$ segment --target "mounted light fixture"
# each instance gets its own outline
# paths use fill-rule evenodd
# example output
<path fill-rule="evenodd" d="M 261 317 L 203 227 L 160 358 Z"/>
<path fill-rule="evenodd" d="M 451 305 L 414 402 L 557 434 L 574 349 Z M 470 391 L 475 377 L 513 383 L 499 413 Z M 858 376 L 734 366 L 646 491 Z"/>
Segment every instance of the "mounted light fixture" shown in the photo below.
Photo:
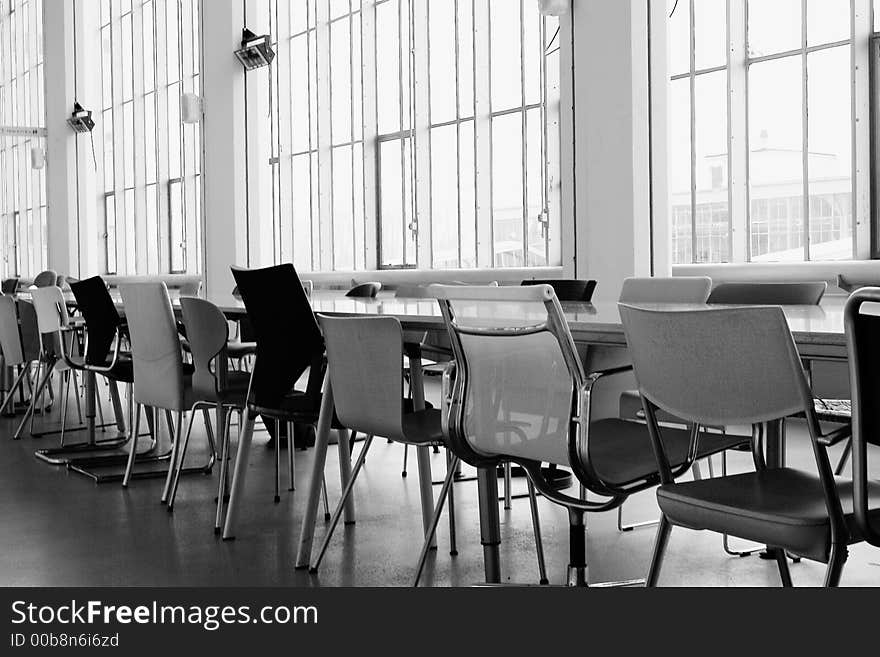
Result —
<path fill-rule="evenodd" d="M 275 53 L 270 44 L 270 36 L 266 35 L 258 36 L 246 28 L 242 32 L 242 39 L 240 49 L 236 50 L 235 54 L 246 70 L 252 70 L 270 65 L 275 56 Z"/>
<path fill-rule="evenodd" d="M 70 127 L 78 133 L 88 133 L 92 131 L 95 125 L 94 121 L 92 118 L 92 112 L 84 109 L 78 102 L 74 102 L 74 110 L 67 122 Z"/>
<path fill-rule="evenodd" d="M 185 124 L 192 124 L 197 123 L 201 120 L 202 110 L 201 98 L 197 95 L 192 93 L 185 93 L 180 96 L 181 106 L 181 121 Z"/>
<path fill-rule="evenodd" d="M 559 16 L 568 13 L 570 6 L 570 0 L 539 0 L 539 8 L 541 15 L 548 16 Z"/>

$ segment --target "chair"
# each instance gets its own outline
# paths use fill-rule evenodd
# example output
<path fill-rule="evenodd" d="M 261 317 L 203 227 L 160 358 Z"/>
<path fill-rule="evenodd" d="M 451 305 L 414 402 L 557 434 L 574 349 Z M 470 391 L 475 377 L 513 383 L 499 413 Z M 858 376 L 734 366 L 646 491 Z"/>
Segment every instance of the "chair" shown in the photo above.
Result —
<path fill-rule="evenodd" d="M 141 407 L 150 407 L 156 414 L 159 409 L 165 410 L 171 444 L 170 450 L 165 454 L 139 459 L 137 453 L 137 440 L 132 440 L 122 485 L 128 487 L 133 476 L 135 462 L 169 460 L 170 464 L 165 473 L 149 473 L 150 477 L 165 475 L 166 479 L 160 502 L 165 503 L 168 499 L 182 438 L 183 416 L 199 400 L 193 388 L 191 370 L 184 367 L 179 333 L 165 282 L 140 282 L 120 285 L 130 337 L 134 377 L 132 398 L 135 405 L 134 436 L 139 434 Z M 211 454 L 206 464 L 196 468 L 188 468 L 185 472 L 210 472 L 217 455 L 209 415 L 203 411 Z M 158 423 L 154 418 L 155 442 L 158 446 Z M 172 422 L 171 413 L 176 413 L 176 423 Z"/>
<path fill-rule="evenodd" d="M 318 315 L 326 344 L 328 365 L 336 412 L 341 425 L 367 436 L 351 475 L 333 515 L 322 545 L 310 568 L 310 572 L 315 573 L 321 562 L 364 462 L 375 435 L 383 436 L 393 441 L 422 447 L 444 445 L 440 411 L 432 408 L 414 411 L 403 402 L 403 333 L 398 319 L 387 317 L 364 317 L 336 318 Z M 451 554 L 456 555 L 454 519 L 454 499 L 451 487 L 458 460 L 450 455 L 447 461 L 447 471 L 419 563 L 417 582 L 441 512 L 448 494 L 449 498 Z"/>
<path fill-rule="evenodd" d="M 188 280 L 183 282 L 182 282 L 176 286 L 179 292 L 180 297 L 197 297 L 202 287 L 202 280 Z"/>
<path fill-rule="evenodd" d="M 0 292 L 5 295 L 13 295 L 17 292 L 19 283 L 19 278 L 9 278 L 3 280 L 0 284 Z"/>
<path fill-rule="evenodd" d="M 382 284 L 378 282 L 367 282 L 359 284 L 354 284 L 348 291 L 345 296 L 347 297 L 360 298 L 375 298 L 382 288 Z"/>
<path fill-rule="evenodd" d="M 659 277 L 652 278 L 642 277 L 632 277 L 624 280 L 619 300 L 628 303 L 636 304 L 641 303 L 705 303 L 710 293 L 712 282 L 710 278 L 697 276 L 689 277 L 684 276 L 667 278 Z"/>
<path fill-rule="evenodd" d="M 788 305 L 818 305 L 826 292 L 827 283 L 823 281 L 814 282 L 740 282 L 720 283 L 713 288 L 706 303 L 713 304 Z"/>
<path fill-rule="evenodd" d="M 727 534 L 769 545 L 776 560 L 784 587 L 792 584 L 785 552 L 827 564 L 825 586 L 837 586 L 849 543 L 862 540 L 855 528 L 852 499 L 853 483 L 834 479 L 826 448 L 850 435 L 848 426 L 822 435 L 813 405 L 812 395 L 783 312 L 779 307 L 754 307 L 680 311 L 651 310 L 622 304 L 620 310 L 662 482 L 656 496 L 662 513 L 646 585 L 656 586 L 672 525 Z M 696 456 L 696 433 L 688 449 L 686 461 L 676 466 L 663 439 L 667 430 L 656 421 L 658 408 L 699 426 L 755 425 L 779 421 L 798 412 L 805 413 L 818 475 L 788 467 L 766 468 L 758 441 L 752 442 L 756 471 L 686 482 L 676 481 Z M 872 484 L 869 490 L 875 504 L 880 505 L 880 485 Z M 712 440 L 712 434 L 703 434 L 701 440 Z"/>
<path fill-rule="evenodd" d="M 545 284 L 550 285 L 554 290 L 558 299 L 563 302 L 580 302 L 589 303 L 592 298 L 597 282 L 593 280 L 563 279 L 554 279 L 540 280 L 531 279 L 522 281 L 521 285 L 525 286 Z"/>
<path fill-rule="evenodd" d="M 531 482 L 546 498 L 568 509 L 570 529 L 569 584 L 587 585 L 584 513 L 613 510 L 631 494 L 660 483 L 645 425 L 617 418 L 593 419 L 592 403 L 607 378 L 629 371 L 629 366 L 585 374 L 558 299 L 549 285 L 498 288 L 433 286 L 431 291 L 438 298 L 455 354 L 455 368 L 447 370 L 444 392 L 448 444 L 457 457 L 476 467 L 492 470 L 506 460 L 523 466 Z M 560 492 L 545 477 L 542 462 L 570 468 L 587 490 L 605 499 L 601 500 L 580 499 Z M 680 462 L 685 460 L 691 431 L 677 428 L 663 437 Z M 498 536 L 483 536 L 484 545 L 499 541 Z M 490 507 L 495 500 L 484 500 Z"/>
<path fill-rule="evenodd" d="M 318 418 L 324 369 L 324 343 L 308 298 L 292 264 L 287 263 L 260 269 L 232 268 L 232 273 L 252 326 L 257 344 L 256 360 L 251 375 L 251 392 L 241 425 L 238 449 L 223 536 L 226 541 L 232 538 L 240 504 L 236 501 L 241 494 L 247 470 L 247 460 L 257 415 L 276 423 L 275 436 L 280 435 L 280 423 L 314 425 Z M 295 390 L 296 383 L 308 369 L 309 374 L 305 391 Z M 280 440 L 275 440 L 276 472 L 280 461 Z M 280 481 L 276 473 L 276 502 L 280 499 Z M 288 451 L 293 449 L 292 441 L 288 439 Z M 288 425 L 288 435 L 293 436 L 292 427 Z M 334 428 L 345 428 L 335 423 Z"/>
<path fill-rule="evenodd" d="M 14 410 L 16 392 L 21 392 L 25 383 L 30 386 L 30 375 L 33 362 L 39 359 L 40 353 L 39 333 L 36 327 L 36 319 L 32 304 L 23 300 L 17 301 L 10 296 L 2 295 L 0 299 L 0 347 L 6 367 L 18 369 L 18 374 L 11 389 L 6 393 L 6 397 L 0 407 L 0 415 L 4 414 L 11 404 Z"/>
<path fill-rule="evenodd" d="M 34 278 L 33 285 L 38 288 L 49 287 L 55 286 L 58 276 L 56 271 L 48 269 L 41 272 Z"/>
<path fill-rule="evenodd" d="M 32 289 L 31 294 L 41 340 L 41 347 L 35 380 L 36 384 L 31 396 L 31 403 L 14 435 L 18 440 L 26 422 L 30 419 L 30 432 L 34 434 L 34 419 L 38 398 L 42 398 L 46 389 L 51 387 L 51 378 L 54 372 L 59 372 L 62 376 L 62 412 L 60 436 L 61 447 L 64 447 L 67 409 L 71 380 L 73 372 L 68 356 L 73 350 L 74 344 L 71 338 L 69 318 L 64 297 L 60 288 L 52 285 Z M 73 386 L 81 423 L 82 419 L 79 398 L 78 385 Z"/>
<path fill-rule="evenodd" d="M 879 352 L 876 338 L 880 323 L 880 317 L 862 312 L 863 303 L 880 303 L 880 287 L 861 288 L 850 296 L 844 310 L 844 317 L 852 397 L 852 445 L 853 511 L 856 532 L 867 542 L 875 547 L 880 547 L 880 514 L 874 492 L 877 485 L 869 480 L 868 448 L 880 446 L 880 429 L 876 404 L 880 381 L 878 374 Z"/>
<path fill-rule="evenodd" d="M 192 406 L 189 422 L 177 459 L 174 478 L 167 502 L 167 511 L 172 512 L 185 458 L 195 412 L 199 408 L 214 407 L 216 411 L 216 424 L 218 428 L 221 464 L 217 506 L 215 517 L 215 533 L 219 534 L 221 529 L 223 500 L 227 492 L 227 468 L 229 453 L 230 420 L 233 411 L 239 411 L 239 424 L 246 403 L 250 376 L 247 372 L 228 371 L 228 324 L 225 317 L 218 307 L 208 301 L 193 297 L 184 297 L 180 301 L 194 368 L 192 383 L 194 397 L 198 399 Z"/>

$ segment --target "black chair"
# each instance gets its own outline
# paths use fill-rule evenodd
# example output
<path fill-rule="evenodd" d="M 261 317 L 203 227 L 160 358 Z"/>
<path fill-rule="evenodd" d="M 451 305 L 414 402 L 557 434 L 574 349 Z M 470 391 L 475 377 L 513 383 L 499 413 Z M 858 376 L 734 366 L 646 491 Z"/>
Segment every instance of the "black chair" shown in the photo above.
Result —
<path fill-rule="evenodd" d="M 837 586 L 847 554 L 847 545 L 863 540 L 853 509 L 853 482 L 834 478 L 826 448 L 850 436 L 849 426 L 822 435 L 809 387 L 782 309 L 773 306 L 687 311 L 658 311 L 622 305 L 620 311 L 662 481 L 656 495 L 662 514 L 646 584 L 656 585 L 672 525 L 693 529 L 713 531 L 767 544 L 776 560 L 784 587 L 792 584 L 785 552 L 827 564 L 825 586 Z M 667 431 L 656 421 L 659 408 L 700 426 L 755 425 L 779 421 L 799 411 L 805 413 L 818 475 L 788 467 L 766 468 L 759 442 L 752 443 L 756 471 L 696 481 L 676 482 L 683 471 L 669 456 L 662 440 Z M 865 484 L 865 494 L 875 506 L 880 506 L 880 483 Z M 692 440 L 684 467 L 695 458 L 696 444 Z M 868 522 L 880 519 L 876 514 Z"/>
<path fill-rule="evenodd" d="M 0 293 L 7 295 L 13 295 L 17 292 L 19 284 L 19 278 L 9 278 L 3 280 L 0 284 Z"/>
<path fill-rule="evenodd" d="M 725 304 L 782 305 L 818 305 L 823 297 L 827 288 L 827 283 L 823 281 L 811 282 L 738 282 L 720 283 L 713 287 L 706 303 L 721 305 Z"/>
<path fill-rule="evenodd" d="M 559 301 L 564 302 L 583 302 L 588 303 L 591 301 L 597 282 L 593 280 L 567 279 L 551 279 L 541 280 L 529 279 L 521 281 L 521 285 L 525 286 L 546 284 L 552 287 Z"/>
<path fill-rule="evenodd" d="M 354 284 L 348 291 L 345 296 L 355 298 L 375 298 L 382 288 L 382 284 L 378 282 L 366 282 L 359 284 Z"/>

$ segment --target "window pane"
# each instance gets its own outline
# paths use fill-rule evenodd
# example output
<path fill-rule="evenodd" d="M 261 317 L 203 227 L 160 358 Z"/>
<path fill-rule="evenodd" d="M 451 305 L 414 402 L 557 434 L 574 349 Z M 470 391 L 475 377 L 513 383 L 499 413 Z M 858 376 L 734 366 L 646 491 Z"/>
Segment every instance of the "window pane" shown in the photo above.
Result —
<path fill-rule="evenodd" d="M 170 271 L 175 272 L 185 271 L 185 225 L 182 212 L 183 205 L 182 186 L 180 181 L 174 181 L 169 184 L 169 238 L 170 260 Z"/>
<path fill-rule="evenodd" d="M 121 25 L 121 39 L 122 85 L 122 100 L 127 101 L 131 99 L 133 94 L 132 42 L 132 27 L 131 14 L 128 14 L 122 18 Z"/>
<path fill-rule="evenodd" d="M 694 256 L 694 262 L 728 262 L 730 258 L 730 230 L 728 209 L 727 158 L 728 147 L 727 134 L 727 75 L 725 70 L 695 77 L 695 129 L 696 179 L 696 248 Z"/>
<path fill-rule="evenodd" d="M 807 27 L 808 45 L 816 45 L 849 39 L 851 34 L 851 20 L 850 3 L 843 0 L 807 0 Z"/>
<path fill-rule="evenodd" d="M 395 132 L 400 129 L 400 72 L 398 10 L 397 0 L 391 0 L 376 7 L 376 37 L 378 130 L 380 134 Z"/>
<path fill-rule="evenodd" d="M 107 273 L 117 273 L 116 231 L 115 195 L 109 195 L 105 197 L 105 236 L 107 268 Z"/>
<path fill-rule="evenodd" d="M 754 57 L 787 51 L 800 48 L 802 41 L 801 0 L 749 0 L 748 5 L 748 45 L 749 55 Z"/>
<path fill-rule="evenodd" d="M 133 102 L 129 102 L 123 105 L 123 152 L 124 174 L 123 184 L 127 188 L 134 187 L 134 161 L 135 157 L 134 146 L 134 129 L 133 106 Z"/>
<path fill-rule="evenodd" d="M 542 93 L 541 84 L 541 69 L 544 55 L 541 43 L 541 34 L 542 22 L 537 3 L 530 0 L 523 3 L 523 53 L 524 57 L 523 70 L 525 97 L 526 104 L 535 104 L 540 102 Z"/>
<path fill-rule="evenodd" d="M 350 33 L 348 20 L 340 20 L 331 24 L 330 30 L 331 80 L 331 116 L 332 144 L 338 144 L 351 141 L 351 64 Z"/>
<path fill-rule="evenodd" d="M 727 22 L 726 18 L 727 0 L 699 0 L 694 6 L 695 65 L 697 70 L 725 65 L 727 60 Z"/>
<path fill-rule="evenodd" d="M 547 228 L 544 201 L 544 181 L 542 160 L 543 154 L 543 127 L 540 108 L 527 111 L 526 150 L 527 197 L 526 215 L 528 234 L 528 240 L 527 266 L 547 266 L 547 253 L 546 246 Z"/>
<path fill-rule="evenodd" d="M 429 85 L 430 91 L 431 124 L 437 124 L 454 119 L 456 115 L 455 44 L 455 3 L 448 0 L 431 0 L 429 7 L 430 69 Z"/>
<path fill-rule="evenodd" d="M 691 194 L 690 80 L 686 78 L 671 82 L 669 90 L 670 126 L 669 140 L 670 160 L 669 188 L 671 209 L 672 257 L 673 264 L 687 264 L 693 262 L 692 247 Z"/>
<path fill-rule="evenodd" d="M 459 44 L 458 57 L 459 75 L 458 84 L 460 117 L 470 117 L 474 115 L 474 86 L 473 19 L 473 0 L 458 0 L 458 36 Z"/>
<path fill-rule="evenodd" d="M 330 15 L 330 19 L 333 19 L 348 13 L 349 11 L 349 0 L 329 0 Z"/>
<path fill-rule="evenodd" d="M 524 265 L 523 246 L 522 115 L 516 113 L 493 118 L 492 124 L 492 186 L 494 259 L 496 267 L 518 267 Z"/>
<path fill-rule="evenodd" d="M 385 266 L 402 265 L 404 260 L 403 251 L 403 242 L 404 220 L 402 196 L 402 174 L 400 141 L 395 140 L 380 143 L 380 150 L 381 165 L 380 170 L 380 194 L 381 202 L 380 207 L 381 221 L 380 225 L 381 241 L 381 264 Z"/>
<path fill-rule="evenodd" d="M 667 16 L 672 13 L 668 23 L 668 49 L 669 75 L 675 75 L 688 72 L 690 68 L 690 0 L 667 0 L 668 9 Z"/>
<path fill-rule="evenodd" d="M 799 261 L 804 259 L 803 188 L 802 99 L 801 57 L 795 56 L 750 65 L 749 74 L 749 166 L 751 209 L 755 219 L 751 224 L 753 248 L 751 255 L 752 261 Z M 765 230 L 760 223 L 766 223 L 767 245 L 754 244 L 755 235 Z"/>
<path fill-rule="evenodd" d="M 490 0 L 491 105 L 493 112 L 521 105 L 522 86 L 521 81 L 521 37 L 520 2 L 513 0 Z"/>
<path fill-rule="evenodd" d="M 431 129 L 431 201 L 433 266 L 437 268 L 451 268 L 458 267 L 458 233 L 457 146 L 457 127 L 452 125 Z"/>
<path fill-rule="evenodd" d="M 312 269 L 311 243 L 312 239 L 311 228 L 310 156 L 306 154 L 294 157 L 292 167 L 292 198 L 293 226 L 293 241 L 294 263 L 297 268 L 308 271 Z"/>
<path fill-rule="evenodd" d="M 142 51 L 144 66 L 144 85 L 145 91 L 150 91 L 154 89 L 155 83 L 154 56 L 155 57 L 153 35 L 154 28 L 153 21 L 153 2 L 151 1 L 144 4 L 143 9 L 143 51 Z"/>
<path fill-rule="evenodd" d="M 459 202 L 460 224 L 461 229 L 460 266 L 464 268 L 473 268 L 477 265 L 476 243 L 475 173 L 474 124 L 472 120 L 459 125 L 460 147 L 458 157 Z"/>
<path fill-rule="evenodd" d="M 353 210 L 351 146 L 344 146 L 333 149 L 332 181 L 333 187 L 333 268 L 339 270 L 352 270 L 354 265 L 353 250 Z"/>
<path fill-rule="evenodd" d="M 291 90 L 292 152 L 296 153 L 303 152 L 309 149 L 309 91 L 308 68 L 308 35 L 303 35 L 292 40 L 291 49 Z"/>
<path fill-rule="evenodd" d="M 850 46 L 843 46 L 810 53 L 808 57 L 809 151 L 808 163 L 810 206 L 809 220 L 810 228 L 810 260 L 840 260 L 853 258 L 852 223 L 852 127 L 850 89 Z"/>

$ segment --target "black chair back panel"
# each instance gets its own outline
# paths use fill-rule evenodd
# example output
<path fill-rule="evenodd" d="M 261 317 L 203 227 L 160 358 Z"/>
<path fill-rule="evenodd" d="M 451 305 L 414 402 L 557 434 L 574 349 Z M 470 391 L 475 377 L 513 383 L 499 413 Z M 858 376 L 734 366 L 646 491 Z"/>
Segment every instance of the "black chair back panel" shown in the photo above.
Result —
<path fill-rule="evenodd" d="M 709 296 L 707 303 L 711 304 L 756 305 L 818 305 L 823 297 L 828 285 L 823 280 L 813 282 L 782 282 L 778 283 L 750 282 L 721 283 L 714 287 Z"/>
<path fill-rule="evenodd" d="M 260 269 L 232 268 L 233 276 L 246 309 L 257 345 L 257 357 L 252 384 L 256 405 L 276 408 L 307 368 L 322 357 L 324 350 L 323 339 L 308 298 L 293 265 L 288 263 Z"/>
<path fill-rule="evenodd" d="M 564 279 L 552 279 L 540 280 L 531 279 L 522 281 L 521 285 L 525 286 L 538 285 L 550 285 L 553 289 L 558 299 L 562 302 L 590 302 L 597 284 L 596 280 Z"/>
<path fill-rule="evenodd" d="M 85 357 L 85 364 L 99 366 L 105 364 L 110 354 L 117 328 L 121 325 L 121 319 L 104 281 L 99 275 L 84 280 L 69 283 L 71 290 L 76 300 L 77 305 L 85 321 L 88 334 L 88 346 Z"/>

